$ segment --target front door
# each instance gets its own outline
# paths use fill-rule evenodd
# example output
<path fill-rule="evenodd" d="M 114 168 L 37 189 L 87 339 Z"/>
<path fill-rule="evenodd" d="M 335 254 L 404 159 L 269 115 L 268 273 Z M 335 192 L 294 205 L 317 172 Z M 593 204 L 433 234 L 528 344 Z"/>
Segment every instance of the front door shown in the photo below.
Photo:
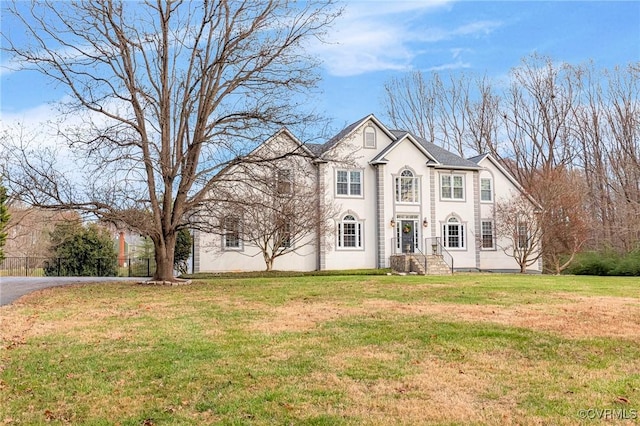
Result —
<path fill-rule="evenodd" d="M 401 235 L 401 246 L 400 248 L 403 253 L 413 253 L 415 250 L 415 231 L 416 233 L 415 225 L 415 221 L 411 220 L 402 220 L 400 229 Z"/>

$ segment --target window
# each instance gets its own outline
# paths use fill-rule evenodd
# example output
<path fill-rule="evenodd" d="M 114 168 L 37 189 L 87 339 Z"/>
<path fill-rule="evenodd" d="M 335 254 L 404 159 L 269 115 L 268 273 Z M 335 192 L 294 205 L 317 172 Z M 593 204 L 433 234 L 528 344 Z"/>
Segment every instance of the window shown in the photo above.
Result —
<path fill-rule="evenodd" d="M 415 203 L 419 202 L 418 182 L 418 178 L 414 176 L 413 172 L 405 169 L 401 173 L 399 177 L 396 177 L 396 201 L 406 203 Z"/>
<path fill-rule="evenodd" d="M 276 188 L 278 194 L 290 194 L 292 190 L 292 181 L 291 174 L 292 176 L 291 170 L 285 169 L 278 169 L 276 176 Z"/>
<path fill-rule="evenodd" d="M 441 175 L 441 198 L 444 199 L 460 200 L 464 200 L 464 175 Z"/>
<path fill-rule="evenodd" d="M 352 215 L 346 214 L 338 225 L 338 248 L 348 249 L 351 248 L 362 248 L 362 223 L 356 220 L 356 218 Z"/>
<path fill-rule="evenodd" d="M 241 249 L 240 234 L 240 220 L 236 217 L 224 217 L 223 241 L 223 245 L 224 249 L 228 250 Z"/>
<path fill-rule="evenodd" d="M 481 221 L 481 247 L 484 249 L 493 249 L 494 247 L 493 223 L 494 221 Z"/>
<path fill-rule="evenodd" d="M 525 249 L 529 248 L 529 244 L 528 227 L 527 223 L 523 221 L 518 221 L 517 226 L 517 245 L 519 249 Z"/>
<path fill-rule="evenodd" d="M 374 127 L 370 126 L 367 126 L 364 130 L 363 139 L 364 137 L 363 146 L 366 148 L 376 148 L 376 133 Z"/>
<path fill-rule="evenodd" d="M 464 233 L 464 224 L 460 223 L 457 218 L 451 217 L 443 226 L 443 236 L 444 246 L 448 248 L 465 248 Z"/>
<path fill-rule="evenodd" d="M 336 194 L 346 196 L 362 196 L 362 170 L 337 170 L 336 179 Z"/>
<path fill-rule="evenodd" d="M 493 200 L 492 187 L 492 180 L 489 178 L 481 178 L 480 181 L 480 191 L 481 201 L 484 201 L 489 202 Z"/>
<path fill-rule="evenodd" d="M 291 237 L 291 225 L 290 221 L 285 218 L 282 218 L 278 220 L 276 239 L 277 237 L 276 245 L 280 248 L 289 248 L 292 246 Z"/>

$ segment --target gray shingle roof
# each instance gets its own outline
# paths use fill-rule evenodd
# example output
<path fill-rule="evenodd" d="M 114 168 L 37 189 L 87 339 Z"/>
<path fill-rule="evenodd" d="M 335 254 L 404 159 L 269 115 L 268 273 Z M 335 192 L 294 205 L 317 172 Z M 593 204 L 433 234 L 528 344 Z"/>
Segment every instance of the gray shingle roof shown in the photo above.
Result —
<path fill-rule="evenodd" d="M 437 160 L 440 166 L 447 166 L 461 168 L 471 168 L 478 169 L 478 164 L 457 155 L 420 137 L 410 134 L 426 151 Z M 391 132 L 399 138 L 407 134 L 408 132 L 400 130 L 391 130 Z"/>
<path fill-rule="evenodd" d="M 407 136 L 409 136 L 417 142 L 437 161 L 439 166 L 458 168 L 466 168 L 479 169 L 477 162 L 481 159 L 465 159 L 441 147 L 429 142 L 422 138 L 403 130 L 390 130 L 390 133 L 394 136 L 395 140 L 380 153 L 374 160 L 383 160 L 384 155 L 390 150 L 393 143 Z M 305 144 L 314 155 L 320 156 L 329 150 L 346 137 L 366 120 L 373 116 L 369 115 L 347 126 L 330 139 L 325 144 L 313 144 L 309 143 Z"/>

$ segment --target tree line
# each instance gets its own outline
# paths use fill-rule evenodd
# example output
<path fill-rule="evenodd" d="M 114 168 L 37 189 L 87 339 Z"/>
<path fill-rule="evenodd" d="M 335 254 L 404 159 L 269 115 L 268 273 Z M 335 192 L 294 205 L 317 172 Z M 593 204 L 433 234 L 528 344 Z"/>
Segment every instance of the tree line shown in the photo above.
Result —
<path fill-rule="evenodd" d="M 506 81 L 468 74 L 448 74 L 415 72 L 393 79 L 385 84 L 384 110 L 393 126 L 411 131 L 433 143 L 465 156 L 491 152 L 540 205 L 542 254 L 546 268 L 558 273 L 567 267 L 578 251 L 607 249 L 622 253 L 632 252 L 640 247 L 640 62 L 608 69 L 598 69 L 594 62 L 576 65 L 555 61 L 551 58 L 534 54 L 523 59 L 520 65 L 512 69 Z"/>

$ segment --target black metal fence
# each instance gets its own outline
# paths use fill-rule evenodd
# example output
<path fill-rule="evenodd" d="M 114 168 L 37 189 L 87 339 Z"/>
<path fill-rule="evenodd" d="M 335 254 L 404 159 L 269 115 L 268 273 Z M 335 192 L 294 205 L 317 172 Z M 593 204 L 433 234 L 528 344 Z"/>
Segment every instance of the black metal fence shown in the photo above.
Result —
<path fill-rule="evenodd" d="M 155 273 L 156 266 L 154 258 L 145 258 L 105 259 L 101 258 L 93 259 L 89 262 L 78 262 L 79 259 L 31 257 L 8 257 L 0 262 L 0 276 L 29 276 L 33 277 L 56 276 L 112 276 L 135 277 L 149 277 Z"/>

